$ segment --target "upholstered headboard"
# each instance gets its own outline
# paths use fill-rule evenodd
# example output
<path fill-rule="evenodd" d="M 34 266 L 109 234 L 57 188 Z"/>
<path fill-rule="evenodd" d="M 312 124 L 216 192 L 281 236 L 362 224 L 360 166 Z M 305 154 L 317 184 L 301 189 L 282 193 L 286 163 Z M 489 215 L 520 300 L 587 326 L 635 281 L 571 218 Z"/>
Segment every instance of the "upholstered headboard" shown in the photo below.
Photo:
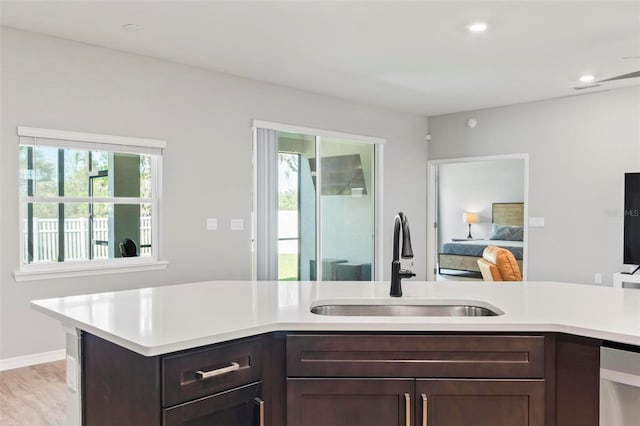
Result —
<path fill-rule="evenodd" d="M 493 203 L 492 208 L 492 223 L 501 225 L 520 226 L 524 226 L 524 203 Z"/>

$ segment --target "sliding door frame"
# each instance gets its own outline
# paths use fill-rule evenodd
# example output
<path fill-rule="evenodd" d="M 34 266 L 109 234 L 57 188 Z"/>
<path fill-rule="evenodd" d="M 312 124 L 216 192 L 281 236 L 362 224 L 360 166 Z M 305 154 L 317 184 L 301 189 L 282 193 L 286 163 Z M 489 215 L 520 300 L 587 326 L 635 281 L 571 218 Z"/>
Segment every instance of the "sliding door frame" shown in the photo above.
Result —
<path fill-rule="evenodd" d="M 320 150 L 322 138 L 342 139 L 347 141 L 374 145 L 374 275 L 373 280 L 381 280 L 383 275 L 383 223 L 382 219 L 383 207 L 383 158 L 386 139 L 377 137 L 300 126 L 260 120 L 252 120 L 253 148 L 253 196 L 252 229 L 251 234 L 253 259 L 252 276 L 255 281 L 257 274 L 257 251 L 256 242 L 258 213 L 257 209 L 258 201 L 257 184 L 258 174 L 257 170 L 259 166 L 257 156 L 258 133 L 257 129 L 267 129 L 282 132 L 315 136 L 316 174 L 316 187 L 321 188 L 321 155 Z M 322 208 L 321 197 L 321 190 L 316 190 L 316 259 L 322 258 L 321 217 Z M 316 261 L 316 277 L 320 277 L 321 267 L 321 262 Z"/>

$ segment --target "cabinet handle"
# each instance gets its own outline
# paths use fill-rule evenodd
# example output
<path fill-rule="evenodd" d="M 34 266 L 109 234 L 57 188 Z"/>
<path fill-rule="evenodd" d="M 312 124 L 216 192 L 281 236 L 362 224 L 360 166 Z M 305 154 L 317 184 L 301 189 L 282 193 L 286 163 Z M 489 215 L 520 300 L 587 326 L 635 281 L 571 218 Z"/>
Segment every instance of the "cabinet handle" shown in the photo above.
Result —
<path fill-rule="evenodd" d="M 254 402 L 258 405 L 259 409 L 259 426 L 263 426 L 265 425 L 264 420 L 264 407 L 265 403 L 264 402 L 261 398 L 257 397 L 255 399 L 254 397 Z"/>
<path fill-rule="evenodd" d="M 422 402 L 422 426 L 428 426 L 428 399 L 425 393 L 421 394 Z"/>
<path fill-rule="evenodd" d="M 231 362 L 230 366 L 219 368 L 214 370 L 206 371 L 199 370 L 195 372 L 196 378 L 200 380 L 224 374 L 240 369 L 240 365 L 236 362 Z"/>
<path fill-rule="evenodd" d="M 407 426 L 411 426 L 411 404 L 409 392 L 404 394 L 405 402 L 405 425 Z"/>

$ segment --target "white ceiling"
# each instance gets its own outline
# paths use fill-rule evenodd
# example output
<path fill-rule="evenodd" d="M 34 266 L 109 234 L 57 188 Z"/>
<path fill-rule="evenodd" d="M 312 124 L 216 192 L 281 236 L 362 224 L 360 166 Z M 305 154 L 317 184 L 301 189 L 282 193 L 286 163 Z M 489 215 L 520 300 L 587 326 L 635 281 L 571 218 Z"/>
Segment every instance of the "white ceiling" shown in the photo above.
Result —
<path fill-rule="evenodd" d="M 640 1 L 412 1 L 301 1 L 295 2 L 191 1 L 70 1 L 3 1 L 1 5 L 1 20 L 3 25 L 169 60 L 296 88 L 425 115 L 433 115 L 585 93 L 572 88 L 582 73 L 592 73 L 598 79 L 640 70 Z M 491 27 L 485 34 L 471 35 L 465 27 L 473 20 L 486 20 Z M 640 77 L 620 82 L 606 83 L 596 90 L 640 84 Z M 121 25 L 131 23 L 141 25 L 140 32 L 124 31 Z"/>

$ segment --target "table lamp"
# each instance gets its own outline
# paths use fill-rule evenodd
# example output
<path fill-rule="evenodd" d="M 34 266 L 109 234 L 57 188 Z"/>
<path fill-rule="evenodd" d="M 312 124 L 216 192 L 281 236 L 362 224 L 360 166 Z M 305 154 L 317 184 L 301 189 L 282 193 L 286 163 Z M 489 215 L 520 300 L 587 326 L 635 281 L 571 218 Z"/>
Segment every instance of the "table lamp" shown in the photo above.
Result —
<path fill-rule="evenodd" d="M 472 239 L 471 230 L 471 224 L 474 224 L 478 222 L 478 215 L 477 213 L 469 212 L 464 212 L 463 215 L 463 222 L 464 224 L 468 224 L 469 228 L 468 236 L 467 237 L 468 239 Z"/>

